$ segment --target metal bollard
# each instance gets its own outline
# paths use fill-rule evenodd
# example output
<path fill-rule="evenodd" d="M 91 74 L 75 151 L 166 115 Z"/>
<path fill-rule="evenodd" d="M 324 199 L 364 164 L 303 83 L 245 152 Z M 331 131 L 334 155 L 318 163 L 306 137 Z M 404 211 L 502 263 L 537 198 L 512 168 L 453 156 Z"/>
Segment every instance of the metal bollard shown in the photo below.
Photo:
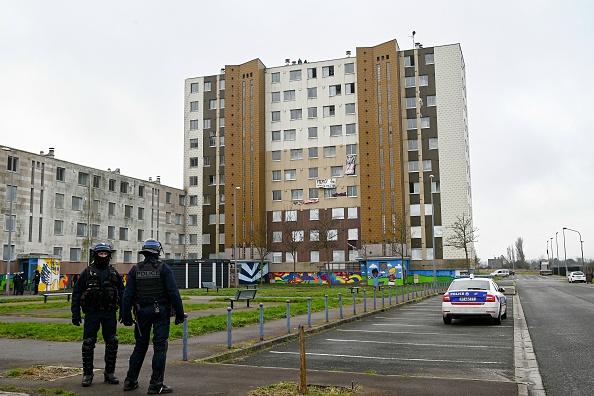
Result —
<path fill-rule="evenodd" d="M 340 319 L 343 319 L 343 313 L 342 298 L 342 294 L 340 293 L 338 293 L 339 307 L 339 315 Z"/>
<path fill-rule="evenodd" d="M 366 290 L 363 290 L 363 297 L 364 311 L 366 314 L 367 310 L 367 306 L 366 302 L 367 302 L 366 294 Z"/>
<path fill-rule="evenodd" d="M 186 318 L 183 323 L 182 337 L 183 339 L 183 361 L 188 361 L 188 319 Z"/>
<path fill-rule="evenodd" d="M 263 307 L 263 303 L 259 303 L 260 313 L 260 340 L 263 340 L 264 338 L 264 316 Z"/>
<path fill-rule="evenodd" d="M 353 311 L 353 315 L 356 315 L 356 298 L 355 293 L 351 293 L 352 297 Z"/>
<path fill-rule="evenodd" d="M 291 319 L 290 310 L 290 300 L 286 300 L 286 307 L 287 325 L 287 333 L 290 334 L 290 317 Z"/>
<path fill-rule="evenodd" d="M 392 304 L 392 289 L 389 285 L 388 287 L 389 303 L 390 307 Z"/>
<path fill-rule="evenodd" d="M 375 287 L 374 286 L 373 293 L 373 308 L 375 312 L 376 309 L 376 292 L 377 288 Z"/>
<path fill-rule="evenodd" d="M 415 283 L 413 283 L 412 285 L 412 289 L 411 296 L 412 294 L 412 299 L 415 299 L 416 297 L 416 292 Z"/>
<path fill-rule="evenodd" d="M 382 298 L 382 309 L 384 309 L 385 305 L 385 291 L 383 286 L 381 290 Z"/>
<path fill-rule="evenodd" d="M 232 327 L 232 310 L 229 306 L 227 309 L 228 316 L 227 321 L 227 340 L 228 348 L 231 349 L 232 347 L 232 335 L 231 331 Z"/>
<path fill-rule="evenodd" d="M 307 306 L 308 312 L 308 327 L 311 328 L 311 297 L 308 297 L 307 303 L 308 302 Z"/>
<path fill-rule="evenodd" d="M 325 311 L 326 323 L 330 322 L 329 321 L 328 303 L 328 296 L 326 293 L 325 298 Z"/>

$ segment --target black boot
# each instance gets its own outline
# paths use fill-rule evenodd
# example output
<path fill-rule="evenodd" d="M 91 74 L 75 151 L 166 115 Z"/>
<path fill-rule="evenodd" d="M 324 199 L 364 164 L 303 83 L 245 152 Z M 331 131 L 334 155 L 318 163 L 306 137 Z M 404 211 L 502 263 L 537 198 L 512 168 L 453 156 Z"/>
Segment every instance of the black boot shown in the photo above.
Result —
<path fill-rule="evenodd" d="M 131 378 L 126 377 L 124 383 L 124 391 L 129 391 L 138 388 L 139 385 L 137 380 L 129 379 Z"/>
<path fill-rule="evenodd" d="M 157 394 L 172 393 L 174 389 L 166 385 L 161 382 L 154 382 L 152 380 L 148 389 L 148 394 Z"/>
<path fill-rule="evenodd" d="M 112 384 L 119 384 L 119 379 L 114 375 L 115 370 L 116 362 L 118 347 L 118 340 L 117 335 L 114 335 L 107 340 L 105 350 L 105 361 L 104 382 Z"/>
<path fill-rule="evenodd" d="M 82 351 L 83 369 L 83 373 L 82 386 L 87 387 L 91 386 L 93 379 L 93 363 L 94 355 L 95 339 L 83 339 Z"/>

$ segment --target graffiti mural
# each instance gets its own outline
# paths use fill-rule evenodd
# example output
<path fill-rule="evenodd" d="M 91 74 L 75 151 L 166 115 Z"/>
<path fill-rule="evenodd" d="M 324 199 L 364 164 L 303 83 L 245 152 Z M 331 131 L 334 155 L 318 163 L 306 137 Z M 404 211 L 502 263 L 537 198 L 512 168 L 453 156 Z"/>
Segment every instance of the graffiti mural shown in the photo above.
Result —
<path fill-rule="evenodd" d="M 267 282 L 268 274 L 268 263 L 265 263 L 264 267 L 262 271 L 259 270 L 259 262 L 238 262 L 239 270 L 239 280 L 240 284 L 249 284 L 258 283 L 260 280 L 260 278 L 264 278 L 264 282 Z"/>
<path fill-rule="evenodd" d="M 291 284 L 295 283 L 300 284 L 302 283 L 307 284 L 335 284 L 333 285 L 359 283 L 362 279 L 361 272 L 332 272 L 329 277 L 327 272 L 299 272 L 295 273 L 291 272 L 271 272 L 270 275 L 271 282 L 276 283 L 286 283 Z"/>
<path fill-rule="evenodd" d="M 59 290 L 61 286 L 60 265 L 60 260 L 51 258 L 38 258 L 37 268 L 40 272 L 41 276 L 39 287 L 39 292 L 51 291 L 55 291 Z"/>

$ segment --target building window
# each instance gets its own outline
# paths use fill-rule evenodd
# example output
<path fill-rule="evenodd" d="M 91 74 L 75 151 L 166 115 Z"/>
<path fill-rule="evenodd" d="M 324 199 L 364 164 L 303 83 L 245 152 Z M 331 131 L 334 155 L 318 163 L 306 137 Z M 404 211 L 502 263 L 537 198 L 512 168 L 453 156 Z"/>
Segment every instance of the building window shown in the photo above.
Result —
<path fill-rule="evenodd" d="M 412 56 L 405 56 L 404 59 L 404 63 L 405 67 L 413 67 L 414 65 L 414 57 Z"/>
<path fill-rule="evenodd" d="M 189 185 L 192 186 L 197 186 L 198 184 L 198 177 L 196 176 L 190 176 L 189 179 Z"/>
<path fill-rule="evenodd" d="M 291 149 L 290 153 L 291 157 L 291 160 L 299 160 L 303 159 L 303 150 L 301 149 Z"/>
<path fill-rule="evenodd" d="M 417 104 L 417 102 L 416 97 L 410 97 L 406 98 L 406 109 L 411 109 L 416 108 Z"/>
<path fill-rule="evenodd" d="M 272 235 L 272 242 L 278 243 L 282 242 L 282 231 L 274 231 Z"/>
<path fill-rule="evenodd" d="M 309 213 L 310 215 L 310 220 L 319 220 L 319 209 L 311 209 Z"/>
<path fill-rule="evenodd" d="M 430 96 L 427 96 L 427 107 L 432 107 L 436 106 L 436 96 L 434 95 Z"/>
<path fill-rule="evenodd" d="M 275 91 L 277 92 L 271 92 L 271 101 L 274 102 L 280 102 L 280 91 Z"/>
<path fill-rule="evenodd" d="M 307 89 L 307 95 L 308 99 L 311 98 L 316 98 L 317 96 L 317 87 L 312 87 Z"/>
<path fill-rule="evenodd" d="M 209 185 L 216 185 L 217 182 L 215 181 L 217 180 L 216 177 L 218 176 L 214 175 L 210 175 L 208 176 L 209 180 Z"/>
<path fill-rule="evenodd" d="M 288 90 L 283 92 L 284 101 L 293 101 L 296 99 L 295 90 Z"/>
<path fill-rule="evenodd" d="M 185 234 L 179 234 L 178 237 L 178 244 L 180 245 L 184 245 L 185 243 Z"/>
<path fill-rule="evenodd" d="M 429 82 L 428 76 L 426 75 L 422 75 L 420 76 L 419 77 L 419 86 L 428 86 Z"/>
<path fill-rule="evenodd" d="M 190 148 L 198 148 L 198 143 L 199 145 L 198 139 L 190 139 Z"/>
<path fill-rule="evenodd" d="M 345 62 L 344 67 L 345 74 L 353 74 L 355 71 L 354 63 L 346 63 Z"/>
<path fill-rule="evenodd" d="M 209 110 L 216 110 L 217 106 L 217 101 L 216 99 L 212 99 L 210 100 L 209 101 Z"/>
<path fill-rule="evenodd" d="M 280 121 L 280 111 L 272 111 L 271 114 L 272 119 L 271 117 L 272 122 L 275 122 Z"/>
<path fill-rule="evenodd" d="M 409 77 L 405 77 L 405 88 L 408 88 L 415 87 L 415 77 L 413 76 Z"/>
<path fill-rule="evenodd" d="M 412 139 L 414 140 L 408 140 L 408 151 L 418 151 L 418 140 L 416 139 Z"/>
<path fill-rule="evenodd" d="M 89 173 L 79 172 L 78 177 L 78 184 L 84 186 L 88 186 L 89 184 Z"/>
<path fill-rule="evenodd" d="M 354 94 L 355 92 L 355 83 L 346 83 L 345 86 L 345 94 Z"/>
<path fill-rule="evenodd" d="M 124 263 L 131 263 L 132 261 L 132 251 L 124 251 Z"/>
<path fill-rule="evenodd" d="M 87 236 L 87 232 L 88 232 L 87 228 L 87 224 L 83 223 L 77 223 L 77 229 L 76 233 L 77 237 L 83 237 Z"/>
<path fill-rule="evenodd" d="M 292 189 L 291 192 L 291 200 L 296 201 L 302 201 L 303 199 L 303 190 L 301 189 Z"/>
<path fill-rule="evenodd" d="M 70 256 L 69 258 L 70 262 L 80 262 L 81 260 L 81 249 L 79 248 L 70 248 Z"/>
<path fill-rule="evenodd" d="M 197 215 L 189 215 L 188 219 L 189 221 L 189 225 L 190 225 L 194 226 L 198 224 L 198 222 Z"/>
<path fill-rule="evenodd" d="M 279 83 L 280 81 L 280 72 L 274 72 L 276 73 L 271 73 L 271 82 L 274 83 Z"/>
<path fill-rule="evenodd" d="M 310 188 L 308 194 L 309 192 L 309 199 L 315 199 L 319 198 L 319 193 L 317 188 Z"/>
<path fill-rule="evenodd" d="M 207 92 L 212 90 L 212 83 L 210 82 L 204 82 L 204 91 Z"/>
<path fill-rule="evenodd" d="M 116 204 L 113 202 L 108 202 L 108 215 L 111 216 L 115 216 L 116 208 Z"/>
<path fill-rule="evenodd" d="M 272 214 L 272 222 L 281 222 L 282 220 L 282 211 L 273 211 Z"/>
<path fill-rule="evenodd" d="M 309 168 L 309 171 L 308 176 L 310 179 L 314 179 L 318 177 L 318 168 L 316 167 L 312 167 L 314 168 Z"/>
<path fill-rule="evenodd" d="M 356 111 L 355 104 L 353 103 L 349 103 L 345 104 L 345 114 L 355 114 L 355 109 Z"/>
<path fill-rule="evenodd" d="M 197 167 L 198 165 L 198 157 L 191 157 L 190 160 L 190 167 Z M 204 166 L 208 166 L 210 166 L 210 157 L 204 157 L 205 159 L 207 158 L 208 160 L 208 165 L 207 164 L 205 160 Z"/>
<path fill-rule="evenodd" d="M 407 119 L 407 130 L 417 129 L 417 119 L 415 118 L 411 118 L 413 119 Z"/>
<path fill-rule="evenodd" d="M 127 241 L 128 239 L 128 228 L 122 227 L 120 227 L 119 230 L 119 240 Z"/>
<path fill-rule="evenodd" d="M 331 106 L 324 106 L 323 109 L 323 115 L 324 117 L 335 116 L 335 106 L 333 105 L 329 105 Z"/>
<path fill-rule="evenodd" d="M 284 133 L 284 140 L 287 141 L 295 141 L 296 139 L 296 129 L 289 129 L 283 131 Z"/>
<path fill-rule="evenodd" d="M 334 96 L 341 95 L 341 85 L 330 85 L 329 88 L 329 96 Z"/>
<path fill-rule="evenodd" d="M 428 142 L 429 148 L 430 149 L 438 149 L 438 138 L 429 138 Z"/>
<path fill-rule="evenodd" d="M 358 218 L 358 214 L 357 207 L 351 207 L 347 208 L 347 218 L 350 219 L 354 219 Z"/>
<path fill-rule="evenodd" d="M 63 235 L 64 231 L 64 221 L 62 220 L 54 220 L 54 235 Z"/>
<path fill-rule="evenodd" d="M 330 128 L 330 136 L 342 136 L 342 125 L 331 125 Z"/>
<path fill-rule="evenodd" d="M 281 152 L 280 150 L 276 150 L 271 152 L 272 160 L 273 161 L 281 161 Z"/>
<path fill-rule="evenodd" d="M 341 166 L 332 166 L 331 169 L 331 176 L 334 177 L 342 177 L 343 175 L 343 167 Z"/>
<path fill-rule="evenodd" d="M 296 222 L 297 220 L 297 211 L 295 210 L 288 210 L 286 211 L 285 212 L 285 221 Z"/>
<path fill-rule="evenodd" d="M 357 186 L 347 186 L 347 196 L 350 197 L 357 197 Z"/>
<path fill-rule="evenodd" d="M 325 146 L 323 150 L 324 150 L 324 157 L 335 157 L 336 155 L 336 147 L 334 146 Z"/>
<path fill-rule="evenodd" d="M 334 76 L 334 66 L 324 66 L 326 67 L 322 67 L 322 77 L 325 77 Z"/>
<path fill-rule="evenodd" d="M 432 164 L 431 160 L 423 160 L 422 164 L 423 166 L 423 171 L 431 171 L 432 169 Z"/>
<path fill-rule="evenodd" d="M 210 136 L 209 139 L 209 147 L 216 147 L 216 136 Z"/>
<path fill-rule="evenodd" d="M 219 81 L 219 90 L 225 90 L 225 81 L 227 80 L 222 79 L 220 80 Z"/>
<path fill-rule="evenodd" d="M 138 220 L 144 220 L 144 208 L 140 207 L 138 207 Z"/>
<path fill-rule="evenodd" d="M 115 227 L 113 226 L 108 226 L 108 239 L 115 239 Z"/>
<path fill-rule="evenodd" d="M 296 180 L 296 169 L 288 169 L 286 170 L 285 171 L 285 180 Z"/>
<path fill-rule="evenodd" d="M 316 139 L 318 136 L 318 131 L 317 127 L 308 127 L 308 138 L 311 139 Z"/>
<path fill-rule="evenodd" d="M 317 69 L 315 68 L 308 68 L 307 71 L 307 75 L 308 79 L 312 79 L 317 78 Z"/>
<path fill-rule="evenodd" d="M 290 118 L 291 120 L 295 120 L 302 119 L 302 109 L 293 109 L 291 110 L 290 111 Z"/>
<path fill-rule="evenodd" d="M 428 117 L 424 117 L 422 118 L 421 119 L 421 128 L 424 129 L 430 128 L 430 118 Z"/>
<path fill-rule="evenodd" d="M 355 144 L 347 144 L 346 147 L 346 154 L 349 155 L 356 155 L 357 153 L 357 145 Z"/>
<path fill-rule="evenodd" d="M 281 131 L 279 130 L 277 131 L 272 131 L 272 141 L 281 141 Z"/>
<path fill-rule="evenodd" d="M 129 191 L 129 183 L 127 182 L 122 181 L 120 184 L 120 192 L 124 194 L 127 194 Z"/>
<path fill-rule="evenodd" d="M 57 167 L 56 172 L 56 180 L 64 182 L 65 180 L 65 168 L 59 167 Z"/>
<path fill-rule="evenodd" d="M 91 227 L 91 236 L 94 238 L 98 238 L 100 233 L 100 225 L 96 224 L 92 224 Z"/>
<path fill-rule="evenodd" d="M 311 158 L 318 158 L 318 147 L 312 147 L 308 148 L 308 157 Z"/>
<path fill-rule="evenodd" d="M 273 190 L 272 193 L 272 200 L 275 201 L 281 201 L 282 199 L 282 197 L 281 190 Z"/>
<path fill-rule="evenodd" d="M 425 64 L 427 65 L 434 64 L 434 54 L 432 53 L 428 53 L 426 54 L 425 55 Z"/>
<path fill-rule="evenodd" d="M 132 218 L 133 206 L 129 205 L 125 205 L 125 218 Z"/>
<path fill-rule="evenodd" d="M 290 81 L 302 80 L 302 71 L 300 70 L 291 70 L 290 73 Z"/>
<path fill-rule="evenodd" d="M 308 110 L 308 118 L 317 118 L 317 107 L 309 107 Z"/>
<path fill-rule="evenodd" d="M 55 208 L 62 209 L 64 209 L 64 194 L 58 193 L 56 193 L 55 196 Z"/>
<path fill-rule="evenodd" d="M 281 181 L 281 171 L 279 170 L 273 170 L 272 173 L 272 181 Z"/>
<path fill-rule="evenodd" d="M 199 84 L 197 83 L 191 83 L 190 86 L 190 92 L 193 93 L 198 93 L 199 91 Z"/>
<path fill-rule="evenodd" d="M 353 124 L 346 124 L 345 128 L 346 130 L 346 135 L 352 135 L 356 134 L 356 124 L 352 123 Z"/>
<path fill-rule="evenodd" d="M 206 129 L 210 129 L 211 127 L 211 119 L 204 119 L 203 122 L 203 128 Z"/>
<path fill-rule="evenodd" d="M 409 172 L 418 172 L 419 170 L 419 162 L 417 161 L 409 161 L 408 164 L 408 168 Z"/>
<path fill-rule="evenodd" d="M 190 130 L 198 130 L 199 128 L 199 121 L 197 120 L 190 120 Z"/>
<path fill-rule="evenodd" d="M 199 102 L 197 101 L 193 101 L 191 102 L 190 103 L 190 111 L 194 112 L 199 110 Z"/>
<path fill-rule="evenodd" d="M 72 196 L 72 210 L 75 211 L 82 211 L 83 207 L 83 201 L 81 197 Z"/>

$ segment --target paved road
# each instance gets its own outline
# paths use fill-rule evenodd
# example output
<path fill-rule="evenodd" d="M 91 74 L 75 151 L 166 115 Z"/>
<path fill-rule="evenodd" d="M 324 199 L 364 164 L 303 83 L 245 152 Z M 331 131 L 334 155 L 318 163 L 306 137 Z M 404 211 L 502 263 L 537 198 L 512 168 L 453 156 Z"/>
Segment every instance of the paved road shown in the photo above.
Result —
<path fill-rule="evenodd" d="M 519 275 L 516 281 L 524 312 L 547 396 L 557 396 L 590 395 L 594 393 L 594 284 L 570 284 L 563 278 L 556 277 L 526 276 Z"/>

